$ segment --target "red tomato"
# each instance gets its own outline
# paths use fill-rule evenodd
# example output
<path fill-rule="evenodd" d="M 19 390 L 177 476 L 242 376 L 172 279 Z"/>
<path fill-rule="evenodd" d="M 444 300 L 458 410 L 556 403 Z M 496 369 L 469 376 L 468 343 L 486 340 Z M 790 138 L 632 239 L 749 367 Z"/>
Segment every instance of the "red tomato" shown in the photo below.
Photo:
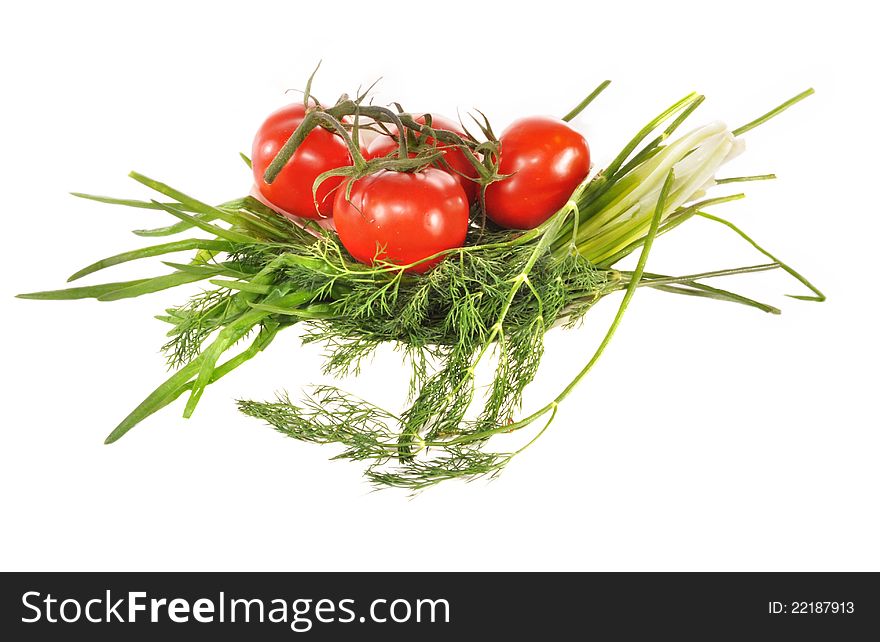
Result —
<path fill-rule="evenodd" d="M 450 168 L 456 170 L 449 172 L 463 187 L 470 203 L 475 202 L 479 191 L 479 184 L 465 177 L 478 178 L 478 172 L 460 149 L 453 148 L 446 151 L 443 158 Z M 386 156 L 398 150 L 398 142 L 390 136 L 382 134 L 372 140 L 367 149 L 367 158 L 371 159 Z M 441 116 L 432 115 L 432 128 L 450 131 L 464 138 L 465 134 L 457 123 L 448 118 Z M 414 118 L 418 123 L 424 124 L 426 120 L 425 115 Z M 427 137 L 424 143 L 428 145 L 434 145 L 434 137 Z M 398 133 L 396 127 L 390 126 L 390 131 L 394 134 Z M 448 147 L 450 144 L 439 142 L 438 147 Z M 410 152 L 410 157 L 416 155 Z"/>
<path fill-rule="evenodd" d="M 446 172 L 436 168 L 430 167 L 415 173 L 396 172 L 384 170 L 355 181 L 348 200 L 345 185 L 339 187 L 334 200 L 334 220 L 339 237 L 344 246 L 359 261 L 370 265 L 378 258 L 403 266 L 412 263 L 444 250 L 462 246 L 468 230 L 469 207 L 466 195 L 460 184 Z M 410 268 L 412 272 L 423 273 L 435 266 L 442 259 L 438 258 Z"/>
<path fill-rule="evenodd" d="M 312 190 L 315 179 L 325 171 L 353 164 L 349 150 L 341 137 L 319 126 L 312 130 L 272 183 L 268 185 L 263 178 L 264 172 L 286 141 L 305 117 L 305 107 L 301 104 L 293 104 L 282 108 L 270 115 L 257 132 L 252 146 L 252 162 L 255 181 L 259 191 L 267 201 L 288 213 L 305 218 L 317 219 L 331 216 L 333 200 L 331 193 L 342 181 L 343 177 L 332 177 L 321 184 L 317 192 L 318 209 L 316 209 Z"/>
<path fill-rule="evenodd" d="M 505 227 L 515 229 L 531 229 L 541 224 L 564 205 L 576 187 L 587 176 L 590 166 L 590 152 L 585 138 L 563 121 L 552 117 L 532 116 L 516 120 L 500 136 L 500 161 L 498 170 L 499 174 L 512 174 L 507 178 L 491 183 L 486 190 L 486 215 L 495 222 Z"/>

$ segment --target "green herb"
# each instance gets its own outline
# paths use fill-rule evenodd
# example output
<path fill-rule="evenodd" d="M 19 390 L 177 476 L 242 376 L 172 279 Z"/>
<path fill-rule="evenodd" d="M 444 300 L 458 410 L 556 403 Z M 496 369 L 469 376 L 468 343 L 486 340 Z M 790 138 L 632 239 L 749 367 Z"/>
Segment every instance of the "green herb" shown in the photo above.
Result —
<path fill-rule="evenodd" d="M 812 93 L 808 90 L 758 119 L 732 131 L 718 123 L 700 127 L 674 140 L 670 137 L 704 100 L 697 93 L 686 96 L 643 127 L 606 169 L 580 184 L 564 207 L 539 228 L 524 233 L 484 227 L 481 212 L 475 211 L 468 246 L 444 252 L 445 260 L 423 276 L 409 273 L 400 266 L 381 264 L 370 267 L 354 262 L 333 233 L 297 226 L 249 196 L 214 207 L 135 172 L 130 176 L 167 200 L 138 201 L 76 194 L 100 202 L 164 211 L 178 220 L 171 226 L 134 232 L 140 236 L 157 237 L 198 230 L 210 237 L 168 242 L 111 256 L 75 272 L 71 281 L 120 263 L 184 251 L 197 251 L 189 263 L 165 262 L 172 272 L 149 278 L 20 295 L 32 299 L 128 298 L 187 283 L 202 282 L 206 289 L 157 317 L 171 326 L 163 349 L 174 372 L 110 433 L 106 443 L 114 442 L 143 420 L 188 393 L 183 416 L 190 417 L 208 386 L 266 348 L 281 330 L 297 324 L 305 340 L 326 346 L 325 374 L 358 373 L 362 363 L 379 346 L 388 342 L 402 348 L 410 365 L 409 406 L 396 414 L 328 385 L 316 386 L 298 402 L 283 394 L 271 402 L 239 401 L 239 410 L 300 441 L 340 445 L 338 457 L 366 463 L 366 475 L 374 484 L 417 490 L 448 479 L 493 476 L 548 429 L 562 401 L 588 373 L 610 341 L 638 287 L 648 287 L 669 293 L 731 302 L 778 314 L 778 308 L 704 283 L 709 278 L 783 268 L 814 293 L 794 298 L 822 301 L 825 296 L 797 272 L 768 252 L 732 223 L 704 210 L 744 197 L 739 193 L 706 198 L 706 192 L 717 185 L 775 178 L 773 174 L 715 179 L 720 167 L 740 149 L 739 136 Z M 519 420 L 523 391 L 535 377 L 543 352 L 544 335 L 553 325 L 575 326 L 598 300 L 623 291 L 616 315 L 599 347 L 571 383 L 547 404 Z M 770 263 L 671 277 L 645 271 L 654 240 L 695 216 L 724 224 L 769 258 Z M 494 435 L 534 428 L 533 438 L 517 451 L 496 453 L 489 444 Z M 413 117 L 342 101 L 334 107 L 341 115 L 352 109 L 407 128 Z M 495 364 L 492 379 L 485 388 L 476 384 L 477 365 L 489 359 Z M 638 250 L 638 262 L 633 270 L 616 269 L 617 262 Z M 565 117 L 573 118 L 605 87 L 606 81 Z M 227 353 L 245 339 L 250 343 L 230 358 Z M 470 153 L 480 146 L 471 140 L 459 141 Z M 495 170 L 486 166 L 482 178 L 491 180 Z M 479 127 L 492 139 L 488 121 Z M 296 140 L 283 153 L 293 154 Z"/>

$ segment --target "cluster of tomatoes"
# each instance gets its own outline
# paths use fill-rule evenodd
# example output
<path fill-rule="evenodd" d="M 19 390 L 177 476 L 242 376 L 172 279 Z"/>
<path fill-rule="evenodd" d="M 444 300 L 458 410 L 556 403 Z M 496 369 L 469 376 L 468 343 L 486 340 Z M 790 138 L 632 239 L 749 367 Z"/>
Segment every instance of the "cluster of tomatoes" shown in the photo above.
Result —
<path fill-rule="evenodd" d="M 497 139 L 496 179 L 485 185 L 484 195 L 477 166 L 460 145 L 439 141 L 414 129 L 412 136 L 418 145 L 440 150 L 443 159 L 410 171 L 379 170 L 364 176 L 332 176 L 321 182 L 313 194 L 313 184 L 325 172 L 354 165 L 353 148 L 338 132 L 321 126 L 312 129 L 271 183 L 265 181 L 265 171 L 308 113 L 304 104 L 292 104 L 271 114 L 257 131 L 252 150 L 252 163 L 257 190 L 267 202 L 286 215 L 311 219 L 332 219 L 341 242 L 356 260 L 369 264 L 380 261 L 407 266 L 414 272 L 426 272 L 440 260 L 434 255 L 465 244 L 472 206 L 484 207 L 486 216 L 500 226 L 512 229 L 534 229 L 564 205 L 576 186 L 587 176 L 590 166 L 590 150 L 584 137 L 560 119 L 541 116 L 524 117 L 511 124 Z M 365 160 L 393 157 L 399 153 L 398 129 L 390 125 L 359 150 Z M 439 139 L 441 131 L 452 132 L 462 139 L 472 140 L 456 122 L 438 115 L 415 117 L 417 124 L 428 125 Z"/>

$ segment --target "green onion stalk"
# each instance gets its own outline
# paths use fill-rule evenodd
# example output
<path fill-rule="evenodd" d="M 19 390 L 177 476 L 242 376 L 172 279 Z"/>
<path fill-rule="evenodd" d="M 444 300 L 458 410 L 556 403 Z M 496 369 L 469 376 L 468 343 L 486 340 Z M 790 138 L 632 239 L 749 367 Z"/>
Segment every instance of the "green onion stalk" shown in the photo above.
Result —
<path fill-rule="evenodd" d="M 648 122 L 605 168 L 585 178 L 563 207 L 538 228 L 524 232 L 499 229 L 485 222 L 481 206 L 476 205 L 466 246 L 437 254 L 445 259 L 424 275 L 381 261 L 369 266 L 355 262 L 333 232 L 308 223 L 296 224 L 250 196 L 213 206 L 133 171 L 131 177 L 157 194 L 157 199 L 135 200 L 75 194 L 96 201 L 164 212 L 177 220 L 163 227 L 134 231 L 148 239 L 186 233 L 188 237 L 111 256 L 75 272 L 71 282 L 124 262 L 192 251 L 187 262 L 163 261 L 169 271 L 156 276 L 19 295 L 23 298 L 50 300 L 93 298 L 103 302 L 127 299 L 191 283 L 202 283 L 202 289 L 183 304 L 156 316 L 169 327 L 163 350 L 173 373 L 113 429 L 105 442 L 113 443 L 156 412 L 186 395 L 183 416 L 190 417 L 210 385 L 268 348 L 281 330 L 297 325 L 304 341 L 326 345 L 325 375 L 353 374 L 381 344 L 399 347 L 409 368 L 408 405 L 401 411 L 391 411 L 330 385 L 316 385 L 295 400 L 285 393 L 270 401 L 239 400 L 239 410 L 302 442 L 337 444 L 336 457 L 364 463 L 366 477 L 376 486 L 396 486 L 415 491 L 448 479 L 494 476 L 549 428 L 560 404 L 589 372 L 612 338 L 636 290 L 643 288 L 746 305 L 768 313 L 780 313 L 776 307 L 705 283 L 712 277 L 784 269 L 811 291 L 794 297 L 821 302 L 825 296 L 799 273 L 763 248 L 733 223 L 706 210 L 743 197 L 742 193 L 709 195 L 727 184 L 775 178 L 772 174 L 718 178 L 722 165 L 743 151 L 741 135 L 813 93 L 809 89 L 752 122 L 732 131 L 719 122 L 702 126 L 676 138 L 672 136 L 704 99 L 691 93 Z M 364 105 L 365 93 L 352 100 L 344 96 L 332 107 L 315 106 L 266 172 L 270 182 L 313 127 L 331 127 L 348 141 L 356 162 L 347 175 L 354 178 L 382 169 L 413 171 L 428 164 L 443 164 L 441 151 L 421 141 L 434 140 L 461 148 L 477 169 L 482 188 L 503 177 L 497 173 L 497 144 L 488 121 L 477 122 L 484 139 L 436 129 L 403 111 Z M 647 272 L 647 260 L 656 239 L 695 216 L 724 225 L 768 258 L 764 263 L 678 276 Z M 616 292 L 623 292 L 614 318 L 601 341 L 575 378 L 544 406 L 523 414 L 522 394 L 538 373 L 545 333 L 553 326 L 575 327 L 598 301 Z M 357 141 L 361 129 L 385 131 L 390 124 L 398 129 L 401 149 L 395 157 L 366 161 L 360 157 Z M 494 449 L 492 436 L 531 429 L 524 446 L 510 452 Z M 564 117 L 575 118 L 608 84 L 607 80 Z M 477 365 L 492 362 L 491 380 L 477 386 Z M 618 263 L 638 251 L 635 267 L 620 269 Z"/>

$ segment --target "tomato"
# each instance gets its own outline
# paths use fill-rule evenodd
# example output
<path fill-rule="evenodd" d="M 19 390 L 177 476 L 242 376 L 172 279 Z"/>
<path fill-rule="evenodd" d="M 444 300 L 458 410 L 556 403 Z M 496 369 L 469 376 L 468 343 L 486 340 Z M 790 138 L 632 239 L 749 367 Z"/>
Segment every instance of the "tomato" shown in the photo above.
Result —
<path fill-rule="evenodd" d="M 417 172 L 408 173 L 383 170 L 355 181 L 347 200 L 345 185 L 339 187 L 334 200 L 334 222 L 341 242 L 354 258 L 363 263 L 371 264 L 378 259 L 401 265 L 413 263 L 443 250 L 463 246 L 467 231 L 469 216 L 468 200 L 462 187 L 450 174 L 437 168 L 429 167 Z M 435 266 L 442 257 L 409 268 L 411 272 L 423 273 Z"/>
<path fill-rule="evenodd" d="M 269 116 L 259 129 L 254 139 L 252 150 L 252 164 L 256 185 L 261 195 L 270 203 L 290 214 L 311 219 L 325 218 L 332 215 L 333 198 L 331 193 L 342 181 L 344 177 L 333 177 L 323 182 L 318 188 L 316 197 L 319 205 L 316 210 L 313 194 L 313 184 L 317 177 L 325 171 L 353 164 L 348 147 L 340 136 L 319 126 L 312 130 L 272 183 L 268 184 L 263 180 L 264 172 L 278 152 L 305 117 L 305 108 L 303 104 L 292 104 L 278 110 Z"/>
<path fill-rule="evenodd" d="M 470 203 L 476 202 L 479 191 L 479 184 L 465 177 L 475 178 L 479 177 L 477 171 L 460 149 L 452 147 L 445 152 L 443 158 L 453 171 L 446 170 L 462 185 Z M 367 158 L 371 159 L 386 156 L 395 152 L 398 148 L 398 142 L 392 136 L 381 134 L 372 140 L 367 149 Z M 432 115 L 432 128 L 450 131 L 464 138 L 465 134 L 457 123 L 446 117 Z M 423 124 L 427 121 L 425 115 L 414 118 L 418 123 Z M 425 137 L 425 145 L 433 145 L 435 141 L 433 137 Z M 438 142 L 437 147 L 449 147 L 448 143 Z M 396 135 L 397 131 L 396 127 L 390 126 L 390 131 Z M 414 153 L 408 155 L 413 158 Z M 446 169 L 444 165 L 440 169 Z"/>
<path fill-rule="evenodd" d="M 531 229 L 541 224 L 564 205 L 576 187 L 588 175 L 590 166 L 590 152 L 585 138 L 563 121 L 552 117 L 532 116 L 516 120 L 500 136 L 500 158 L 498 173 L 512 175 L 487 186 L 485 200 L 487 216 L 499 225 L 514 229 Z"/>

